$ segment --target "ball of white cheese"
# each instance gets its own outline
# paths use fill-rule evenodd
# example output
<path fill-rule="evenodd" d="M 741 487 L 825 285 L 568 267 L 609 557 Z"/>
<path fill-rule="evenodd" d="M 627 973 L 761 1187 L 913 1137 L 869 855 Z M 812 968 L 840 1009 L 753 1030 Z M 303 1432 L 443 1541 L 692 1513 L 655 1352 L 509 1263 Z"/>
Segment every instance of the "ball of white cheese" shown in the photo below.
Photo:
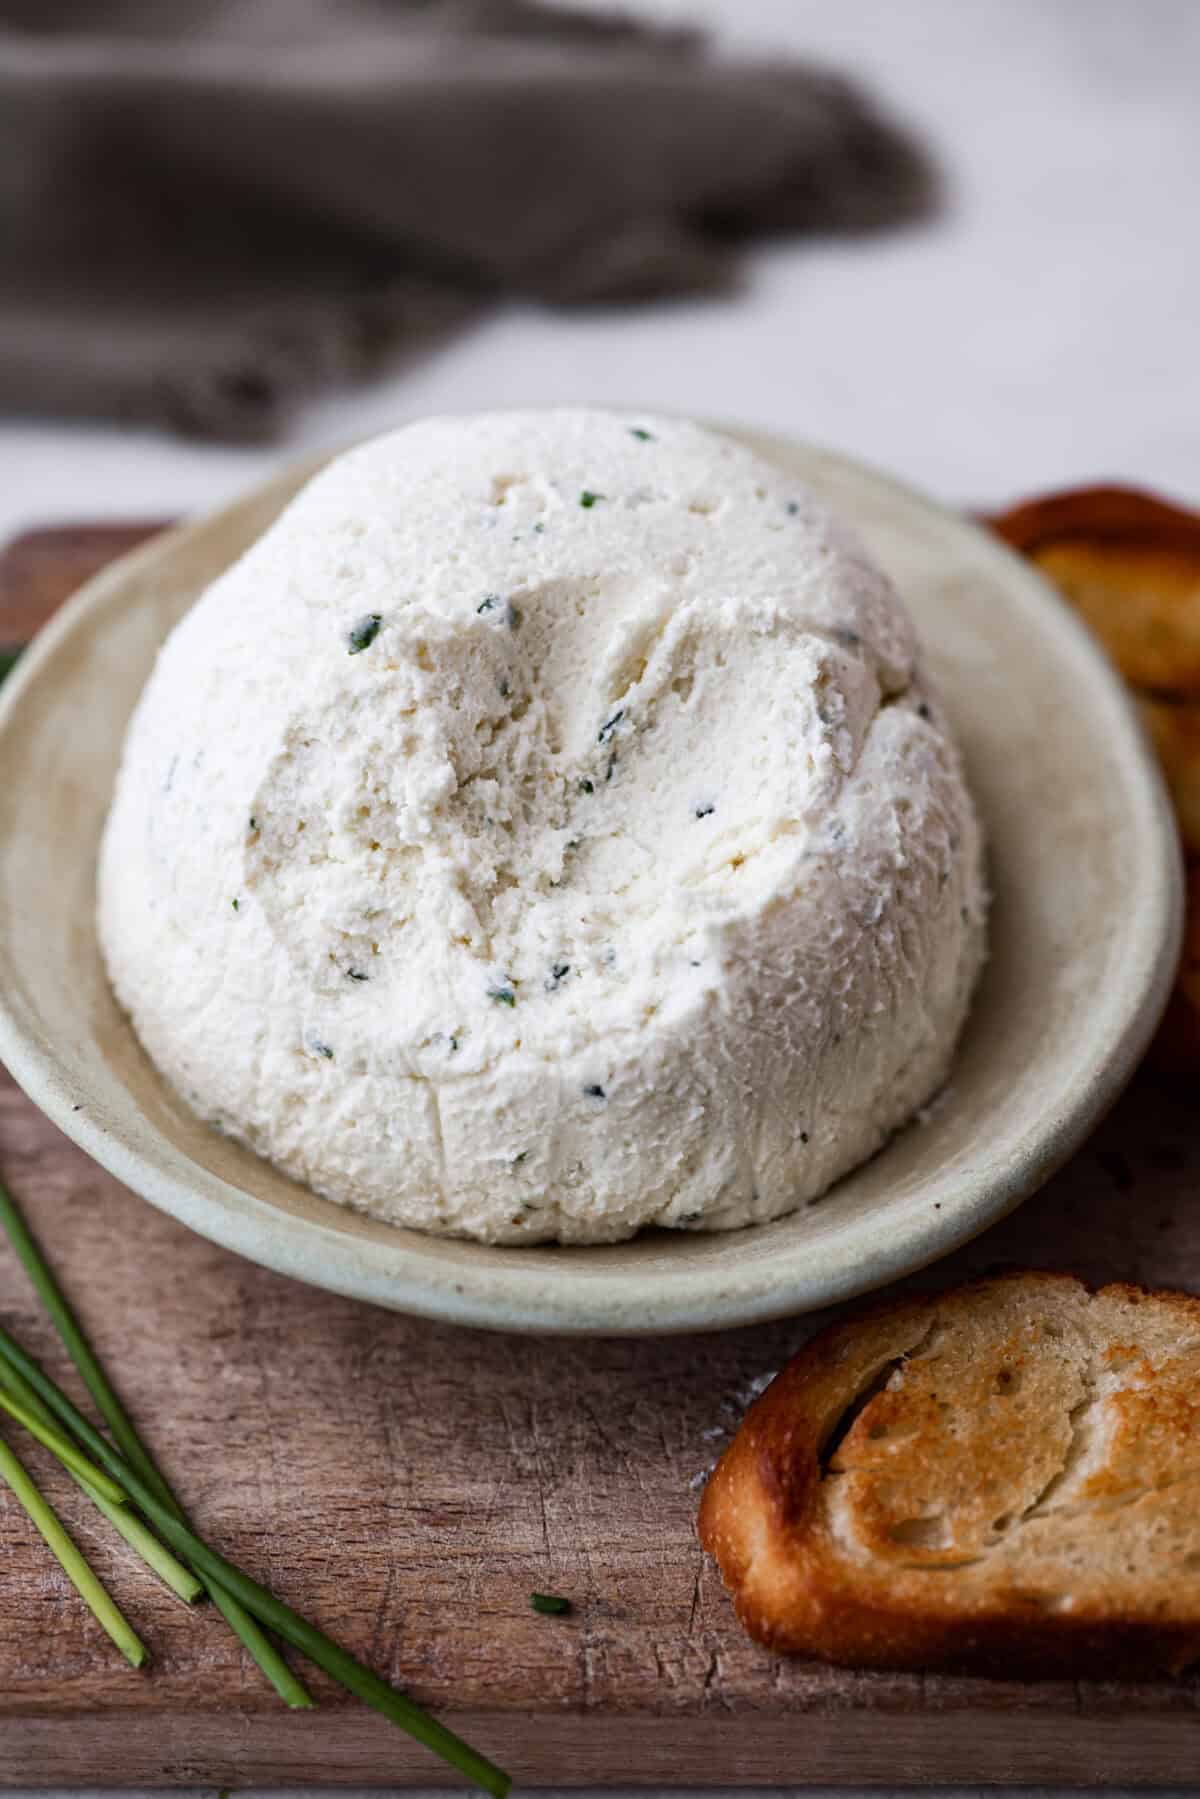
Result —
<path fill-rule="evenodd" d="M 152 1060 L 195 1110 L 328 1198 L 403 1225 L 497 1242 L 612 1242 L 651 1224 L 721 1230 L 777 1217 L 811 1200 L 881 1145 L 943 1082 L 985 947 L 980 834 L 954 743 L 917 670 L 911 623 L 888 580 L 794 480 L 730 440 L 679 420 L 564 411 L 429 420 L 344 454 L 310 483 L 252 549 L 212 585 L 169 638 L 132 720 L 99 864 L 99 930 L 114 989 Z"/>

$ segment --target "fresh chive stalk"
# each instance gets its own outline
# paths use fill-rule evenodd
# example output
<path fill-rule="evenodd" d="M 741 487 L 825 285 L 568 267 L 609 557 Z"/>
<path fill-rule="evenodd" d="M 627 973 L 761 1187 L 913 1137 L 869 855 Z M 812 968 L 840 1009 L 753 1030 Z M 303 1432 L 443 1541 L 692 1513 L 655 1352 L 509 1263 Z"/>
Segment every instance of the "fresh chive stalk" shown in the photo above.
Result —
<path fill-rule="evenodd" d="M 154 1535 L 140 1518 L 125 1505 L 111 1502 L 79 1474 L 72 1474 L 72 1478 L 134 1551 L 180 1599 L 189 1604 L 195 1603 L 204 1593 L 203 1585 Z M 0 1362 L 0 1384 L 6 1387 L 46 1424 L 53 1426 L 53 1416 L 33 1389 L 16 1370 L 6 1363 Z"/>
<path fill-rule="evenodd" d="M 10 1193 L 0 1180 L 0 1218 L 33 1285 L 56 1326 L 70 1356 L 128 1462 L 163 1503 L 186 1522 L 185 1515 L 108 1380 L 59 1285 Z M 314 1701 L 254 1619 L 230 1596 L 222 1590 L 210 1593 L 220 1612 L 283 1701 L 293 1709 L 310 1708 Z"/>
<path fill-rule="evenodd" d="M 115 1506 L 82 1479 L 78 1484 L 132 1550 L 160 1580 L 186 1604 L 193 1605 L 204 1595 L 204 1584 L 168 1550 L 138 1517 L 125 1506 Z"/>
<path fill-rule="evenodd" d="M 188 1605 L 194 1605 L 204 1594 L 204 1584 L 160 1542 L 141 1520 L 124 1507 L 112 1505 L 82 1480 L 80 1485 L 129 1546 L 175 1595 Z"/>
<path fill-rule="evenodd" d="M 59 1458 L 67 1469 L 117 1505 L 125 1503 L 126 1494 L 122 1486 L 93 1463 L 53 1424 L 44 1424 L 39 1415 L 27 1407 L 8 1390 L 0 1390 L 0 1408 L 22 1424 L 34 1437 Z"/>
<path fill-rule="evenodd" d="M 167 1486 L 100 1365 L 54 1275 L 5 1184 L 0 1179 L 0 1219 L 31 1282 L 56 1327 L 74 1363 L 128 1463 L 164 1501 L 170 1496 Z"/>
<path fill-rule="evenodd" d="M 0 1476 L 7 1484 L 38 1530 L 75 1589 L 111 1639 L 136 1669 L 147 1660 L 147 1651 L 80 1551 L 11 1448 L 0 1438 Z"/>
<path fill-rule="evenodd" d="M 0 1179 L 0 1219 L 38 1295 L 54 1323 L 73 1362 L 126 1460 L 163 1505 L 185 1524 L 187 1519 L 168 1483 L 158 1469 L 96 1357 L 52 1271 L 10 1193 Z M 209 1589 L 212 1599 L 230 1627 L 280 1697 L 292 1709 L 310 1709 L 314 1702 L 301 1682 L 252 1616 L 225 1589 Z"/>
<path fill-rule="evenodd" d="M 145 1516 L 203 1579 L 218 1607 L 289 1705 L 311 1706 L 312 1700 L 255 1621 L 268 1625 L 348 1690 L 388 1718 L 497 1799 L 506 1799 L 512 1783 L 509 1776 L 363 1665 L 265 1589 L 204 1544 L 194 1532 L 107 1379 L 54 1276 L 10 1194 L 0 1180 L 0 1218 L 83 1379 L 126 1457 L 119 1456 L 32 1358 L 0 1326 L 0 1355 L 133 1499 Z"/>
<path fill-rule="evenodd" d="M 347 1690 L 383 1714 L 497 1799 L 505 1799 L 512 1783 L 506 1774 L 407 1698 L 386 1683 L 273 1594 L 204 1543 L 151 1490 L 5 1329 L 0 1328 L 0 1355 L 33 1385 L 38 1394 L 178 1552 L 215 1588 L 233 1595 L 249 1612 L 306 1655 Z"/>
<path fill-rule="evenodd" d="M 306 1688 L 289 1666 L 285 1658 L 265 1634 L 253 1616 L 225 1589 L 205 1579 L 205 1585 L 217 1609 L 285 1704 L 291 1709 L 312 1709 L 316 1704 Z"/>

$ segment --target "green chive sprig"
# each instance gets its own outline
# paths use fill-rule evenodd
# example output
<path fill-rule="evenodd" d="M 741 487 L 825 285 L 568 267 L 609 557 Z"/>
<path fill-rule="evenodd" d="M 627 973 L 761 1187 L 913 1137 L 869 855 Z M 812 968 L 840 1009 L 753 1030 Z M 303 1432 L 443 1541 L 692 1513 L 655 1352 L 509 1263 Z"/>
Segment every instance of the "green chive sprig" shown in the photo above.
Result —
<path fill-rule="evenodd" d="M 203 1597 L 204 1585 L 160 1541 L 128 1506 L 111 1502 L 79 1475 L 73 1473 L 72 1478 L 140 1558 L 184 1602 L 191 1604 Z M 0 1361 L 0 1382 L 31 1411 L 38 1413 L 45 1424 L 53 1426 L 55 1420 L 30 1385 L 8 1364 Z"/>
<path fill-rule="evenodd" d="M 207 1545 L 195 1534 L 99 1365 L 53 1275 L 10 1195 L 0 1182 L 0 1217 L 79 1371 L 120 1446 L 121 1454 L 94 1428 L 62 1390 L 1 1326 L 0 1359 L 32 1388 L 38 1399 L 71 1434 L 87 1455 L 75 1453 L 92 1485 L 98 1472 L 115 1485 L 198 1574 L 227 1619 L 232 1609 L 256 1630 L 265 1625 L 304 1654 L 343 1687 L 384 1715 L 496 1799 L 506 1799 L 512 1783 L 508 1775 L 361 1663 L 270 1592 Z M 35 1412 L 10 1396 L 0 1391 L 0 1405 L 15 1413 L 17 1407 L 44 1432 L 66 1444 L 61 1432 L 44 1427 Z M 281 1669 L 303 1696 L 301 1704 L 313 1703 L 279 1656 Z M 276 1654 L 264 1636 L 264 1647 Z"/>
<path fill-rule="evenodd" d="M 0 1355 L 32 1384 L 42 1399 L 162 1534 L 212 1585 L 232 1595 L 261 1621 L 305 1654 L 346 1689 L 374 1707 L 498 1799 L 505 1799 L 511 1784 L 507 1776 L 448 1729 L 378 1677 L 300 1615 L 198 1538 L 159 1498 L 79 1412 L 67 1396 L 5 1330 L 0 1327 Z"/>
<path fill-rule="evenodd" d="M 136 1669 L 147 1660 L 147 1650 L 102 1584 L 23 1465 L 7 1443 L 0 1439 L 0 1476 L 8 1485 L 84 1602 L 111 1639 Z"/>
<path fill-rule="evenodd" d="M 182 1508 L 152 1458 L 99 1363 L 51 1269 L 7 1188 L 0 1180 L 0 1219 L 18 1256 L 95 1403 L 126 1460 L 161 1502 L 186 1522 Z M 218 1610 L 283 1701 L 292 1709 L 309 1709 L 314 1702 L 277 1648 L 235 1599 L 222 1590 L 209 1590 Z M 114 1505 L 123 1505 L 125 1494 L 119 1489 Z"/>
<path fill-rule="evenodd" d="M 126 1495 L 122 1486 L 89 1460 L 55 1425 L 43 1423 L 39 1414 L 29 1409 L 9 1391 L 0 1389 L 0 1408 L 10 1414 L 59 1459 L 68 1470 L 82 1479 L 115 1504 L 125 1503 Z"/>

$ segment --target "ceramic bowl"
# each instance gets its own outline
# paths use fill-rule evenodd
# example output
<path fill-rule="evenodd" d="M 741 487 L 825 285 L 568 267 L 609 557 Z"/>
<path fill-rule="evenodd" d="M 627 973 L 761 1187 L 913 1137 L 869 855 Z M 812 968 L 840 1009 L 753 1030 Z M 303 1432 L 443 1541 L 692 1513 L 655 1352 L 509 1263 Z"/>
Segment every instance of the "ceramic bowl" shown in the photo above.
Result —
<path fill-rule="evenodd" d="M 1177 845 L 1162 786 L 1120 683 L 1081 625 L 1037 574 L 975 526 L 869 468 L 797 442 L 733 430 L 852 520 L 905 595 L 962 746 L 988 838 L 994 901 L 989 962 L 944 1096 L 882 1151 L 814 1205 L 773 1224 L 721 1235 L 649 1232 L 616 1247 L 493 1248 L 427 1236 L 363 1219 L 314 1196 L 194 1119 L 152 1070 L 106 986 L 93 923 L 95 854 L 127 719 L 165 634 L 206 585 L 261 532 L 314 467 L 283 475 L 218 514 L 173 531 L 101 572 L 60 612 L 26 655 L 0 697 L 0 1055 L 37 1105 L 101 1164 L 151 1202 L 226 1247 L 297 1278 L 382 1305 L 474 1325 L 526 1331 L 644 1334 L 725 1327 L 822 1306 L 915 1270 L 954 1249 L 1030 1195 L 1085 1137 L 1131 1073 L 1164 1005 L 1177 955 L 1181 908 Z"/>

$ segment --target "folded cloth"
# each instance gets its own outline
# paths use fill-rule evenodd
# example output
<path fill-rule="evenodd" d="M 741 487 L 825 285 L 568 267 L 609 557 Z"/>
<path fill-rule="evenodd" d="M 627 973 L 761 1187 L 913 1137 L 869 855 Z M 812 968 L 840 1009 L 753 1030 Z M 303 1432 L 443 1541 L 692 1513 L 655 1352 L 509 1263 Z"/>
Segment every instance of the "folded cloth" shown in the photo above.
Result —
<path fill-rule="evenodd" d="M 735 63 L 714 58 L 697 34 L 514 0 L 0 0 L 0 405 L 12 410 L 121 417 L 222 438 L 270 437 L 298 402 L 331 381 L 367 370 L 397 350 L 414 351 L 458 328 L 499 293 L 557 303 L 623 300 L 708 288 L 728 280 L 736 241 L 759 232 L 870 229 L 909 219 L 929 206 L 934 182 L 922 151 L 845 80 L 786 60 Z"/>

